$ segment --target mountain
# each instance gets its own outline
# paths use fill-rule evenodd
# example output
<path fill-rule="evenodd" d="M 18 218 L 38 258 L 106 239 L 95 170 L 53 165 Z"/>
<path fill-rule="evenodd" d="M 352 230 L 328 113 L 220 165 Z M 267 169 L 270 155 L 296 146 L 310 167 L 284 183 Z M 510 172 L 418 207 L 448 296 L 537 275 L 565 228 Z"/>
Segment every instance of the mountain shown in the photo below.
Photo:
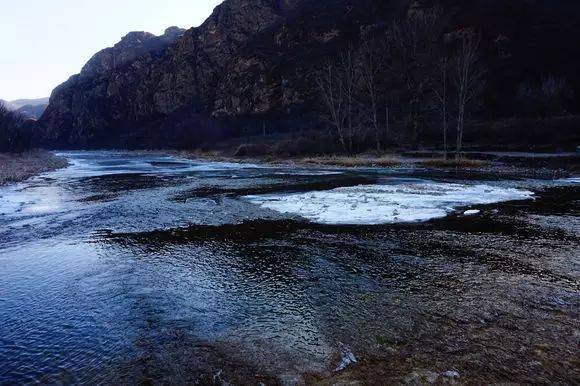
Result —
<path fill-rule="evenodd" d="M 32 119 L 36 120 L 41 117 L 48 106 L 48 102 L 43 104 L 28 104 L 18 108 L 15 111 L 20 114 L 23 118 L 28 119 Z"/>
<path fill-rule="evenodd" d="M 364 31 L 380 29 L 412 13 L 423 12 L 434 5 L 435 1 L 375 0 L 225 0 L 201 26 L 184 31 L 172 27 L 159 37 L 142 31 L 129 33 L 117 45 L 99 52 L 83 67 L 82 71 L 54 90 L 48 107 L 40 121 L 43 145 L 63 147 L 185 147 L 263 131 L 294 131 L 322 127 L 317 110 L 316 71 L 323 63 L 351 46 L 359 45 Z M 442 7 L 446 33 L 469 29 L 481 31 L 483 56 L 487 67 L 487 76 L 482 108 L 490 119 L 509 118 L 519 114 L 518 99 L 522 91 L 541 89 L 542 80 L 554 78 L 560 84 L 565 83 L 568 97 L 563 108 L 568 113 L 579 112 L 580 76 L 576 69 L 580 64 L 580 58 L 575 52 L 580 43 L 580 2 L 570 0 L 509 0 L 498 2 L 482 0 L 445 0 L 436 2 Z"/>
<path fill-rule="evenodd" d="M 7 101 L 0 99 L 0 103 L 4 104 L 8 109 L 16 112 L 26 119 L 39 119 L 42 115 L 48 106 L 49 102 L 49 98 L 39 98 L 37 99 L 22 99 L 11 101 Z"/>
<path fill-rule="evenodd" d="M 23 107 L 28 106 L 35 106 L 48 105 L 49 101 L 48 97 L 44 98 L 30 99 L 20 99 L 7 102 L 12 106 L 14 110 L 17 110 Z"/>
<path fill-rule="evenodd" d="M 4 106 L 10 110 L 14 110 L 14 108 L 9 102 L 2 99 L 0 99 L 0 104 Z"/>

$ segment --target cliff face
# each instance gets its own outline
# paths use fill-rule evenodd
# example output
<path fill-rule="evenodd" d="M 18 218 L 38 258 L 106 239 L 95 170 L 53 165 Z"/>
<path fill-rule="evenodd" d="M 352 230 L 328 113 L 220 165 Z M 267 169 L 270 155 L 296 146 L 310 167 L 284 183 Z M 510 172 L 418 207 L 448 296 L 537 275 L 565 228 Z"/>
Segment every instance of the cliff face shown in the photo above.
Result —
<path fill-rule="evenodd" d="M 253 36 L 281 22 L 281 13 L 293 8 L 298 1 L 254 0 L 230 0 L 219 6 L 203 25 L 185 32 L 172 28 L 167 30 L 165 35 L 159 37 L 143 32 L 133 32 L 124 37 L 120 43 L 97 54 L 86 64 L 82 71 L 54 90 L 49 107 L 41 120 L 47 142 L 69 146 L 92 146 L 111 145 L 124 142 L 156 142 L 152 137 L 137 126 L 158 126 L 179 110 L 206 115 L 213 114 L 215 95 L 238 52 Z"/>
<path fill-rule="evenodd" d="M 140 147 L 159 146 L 185 146 L 242 132 L 248 119 L 292 118 L 303 111 L 314 90 L 309 75 L 322 56 L 333 51 L 343 34 L 375 19 L 378 15 L 368 8 L 383 9 L 382 1 L 360 0 L 225 0 L 200 27 L 176 34 L 172 28 L 162 38 L 143 32 L 131 32 L 114 47 L 106 49 L 95 55 L 80 72 L 53 91 L 50 104 L 41 120 L 43 142 L 49 146 L 72 147 L 132 146 Z"/>
<path fill-rule="evenodd" d="M 49 105 L 40 122 L 42 144 L 59 147 L 174 146 L 188 146 L 223 137 L 242 133 L 257 122 L 273 121 L 282 130 L 285 124 L 294 128 L 309 125 L 307 115 L 314 105 L 315 89 L 312 72 L 321 62 L 334 55 L 350 41 L 356 41 L 364 28 L 387 24 L 393 19 L 429 6 L 428 2 L 396 0 L 225 0 L 200 27 L 184 31 L 172 27 L 159 37 L 143 32 L 131 32 L 116 45 L 97 53 L 84 67 L 82 71 L 54 90 Z M 526 42 L 525 30 L 538 34 L 537 25 L 528 25 L 530 20 L 519 20 L 517 28 L 510 26 L 510 10 L 530 6 L 531 19 L 542 12 L 545 1 L 508 0 L 495 11 L 484 1 L 472 0 L 468 2 L 444 1 L 451 29 L 466 23 L 485 30 L 485 38 L 492 42 L 501 36 L 507 53 L 511 46 Z M 533 51 L 551 46 L 543 43 L 538 47 L 530 46 L 523 54 L 511 50 L 505 57 L 511 55 L 514 66 Z M 546 29 L 554 27 L 564 10 L 548 22 Z M 498 56 L 496 66 L 509 67 L 510 63 Z M 485 9 L 487 21 L 478 17 Z M 568 32 L 557 31 L 552 39 Z M 493 43 L 489 43 L 488 50 L 494 49 Z"/>

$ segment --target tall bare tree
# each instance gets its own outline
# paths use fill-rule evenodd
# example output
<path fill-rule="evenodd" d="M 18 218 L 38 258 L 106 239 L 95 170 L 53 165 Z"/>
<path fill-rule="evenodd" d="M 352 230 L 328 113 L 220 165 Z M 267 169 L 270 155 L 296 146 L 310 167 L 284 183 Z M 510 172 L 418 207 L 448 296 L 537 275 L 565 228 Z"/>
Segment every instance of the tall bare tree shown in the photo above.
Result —
<path fill-rule="evenodd" d="M 317 86 L 327 111 L 328 119 L 335 130 L 339 141 L 344 150 L 347 151 L 347 146 L 344 133 L 345 117 L 344 89 L 339 72 L 335 65 L 327 63 L 324 68 L 317 73 L 316 80 Z"/>
<path fill-rule="evenodd" d="M 340 143 L 344 151 L 351 153 L 354 151 L 354 142 L 360 128 L 357 94 L 359 86 L 359 73 L 354 52 L 351 48 L 341 54 L 337 64 L 328 63 L 317 75 L 316 80 L 319 92 L 326 108 L 327 114 L 332 125 L 335 129 Z"/>
<path fill-rule="evenodd" d="M 470 104 L 478 94 L 481 88 L 484 73 L 479 62 L 479 53 L 480 35 L 470 31 L 462 34 L 456 56 L 455 60 L 455 64 L 457 95 L 457 136 L 456 155 L 458 159 L 462 157 L 465 118 Z"/>
<path fill-rule="evenodd" d="M 360 51 L 360 75 L 363 87 L 363 92 L 369 105 L 368 107 L 369 115 L 369 120 L 374 132 L 376 149 L 379 153 L 381 150 L 381 125 L 379 121 L 379 117 L 380 83 L 379 77 L 384 59 L 385 49 L 383 45 L 384 41 L 372 40 L 368 38 L 363 41 Z"/>
<path fill-rule="evenodd" d="M 351 48 L 341 54 L 340 65 L 340 71 L 343 81 L 344 92 L 346 108 L 346 120 L 348 153 L 352 153 L 354 149 L 354 140 L 358 128 L 360 128 L 356 119 L 357 114 L 356 107 L 356 97 L 358 81 L 358 74 L 354 52 Z"/>
<path fill-rule="evenodd" d="M 441 125 L 443 145 L 443 152 L 445 161 L 448 157 L 448 86 L 448 59 L 445 55 L 440 61 L 438 67 L 440 73 L 440 77 L 434 90 L 435 99 L 437 103 L 441 116 Z"/>
<path fill-rule="evenodd" d="M 387 32 L 387 37 L 389 52 L 388 70 L 394 80 L 394 87 L 400 90 L 405 104 L 407 126 L 411 129 L 413 139 L 418 140 L 419 131 L 423 118 L 426 103 L 425 99 L 429 96 L 432 88 L 434 61 L 438 47 L 437 43 L 442 26 L 441 19 L 442 12 L 438 7 L 414 14 L 401 21 L 395 21 Z"/>

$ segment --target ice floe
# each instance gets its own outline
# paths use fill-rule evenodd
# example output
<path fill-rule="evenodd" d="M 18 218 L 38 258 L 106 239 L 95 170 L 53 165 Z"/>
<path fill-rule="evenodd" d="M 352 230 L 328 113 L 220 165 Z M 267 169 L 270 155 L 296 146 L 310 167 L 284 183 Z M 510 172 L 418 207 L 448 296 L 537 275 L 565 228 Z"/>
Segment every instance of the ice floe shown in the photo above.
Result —
<path fill-rule="evenodd" d="M 386 185 L 364 185 L 352 187 L 344 187 L 331 190 L 294 194 L 245 196 L 247 200 L 264 208 L 286 214 L 297 215 L 319 224 L 366 225 L 411 222 L 421 222 L 444 217 L 457 208 L 501 202 L 530 199 L 534 196 L 533 192 L 519 189 L 485 185 L 469 185 L 450 183 L 439 183 L 427 181 L 417 181 Z"/>

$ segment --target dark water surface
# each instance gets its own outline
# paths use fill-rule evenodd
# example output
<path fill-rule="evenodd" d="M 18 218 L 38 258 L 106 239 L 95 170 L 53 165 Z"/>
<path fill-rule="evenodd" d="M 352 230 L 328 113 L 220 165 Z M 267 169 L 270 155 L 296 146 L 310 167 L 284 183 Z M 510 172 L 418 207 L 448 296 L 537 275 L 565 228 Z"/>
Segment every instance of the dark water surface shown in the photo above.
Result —
<path fill-rule="evenodd" d="M 580 190 L 577 180 L 548 181 L 530 180 L 500 181 L 489 175 L 473 182 L 455 173 L 437 175 L 419 170 L 380 171 L 376 170 L 347 171 L 279 168 L 191 161 L 153 154 L 98 152 L 65 153 L 73 165 L 19 184 L 0 188 L 0 384 L 21 383 L 175 383 L 292 384 L 355 380 L 370 384 L 405 382 L 529 382 L 574 384 L 580 380 Z M 486 205 L 464 205 L 444 217 L 421 223 L 397 223 L 371 226 L 316 224 L 291 213 L 286 214 L 260 207 L 243 196 L 283 195 L 373 184 L 404 186 L 410 181 L 471 186 L 475 184 L 534 192 L 534 198 Z M 479 216 L 463 216 L 463 209 L 480 209 Z"/>

